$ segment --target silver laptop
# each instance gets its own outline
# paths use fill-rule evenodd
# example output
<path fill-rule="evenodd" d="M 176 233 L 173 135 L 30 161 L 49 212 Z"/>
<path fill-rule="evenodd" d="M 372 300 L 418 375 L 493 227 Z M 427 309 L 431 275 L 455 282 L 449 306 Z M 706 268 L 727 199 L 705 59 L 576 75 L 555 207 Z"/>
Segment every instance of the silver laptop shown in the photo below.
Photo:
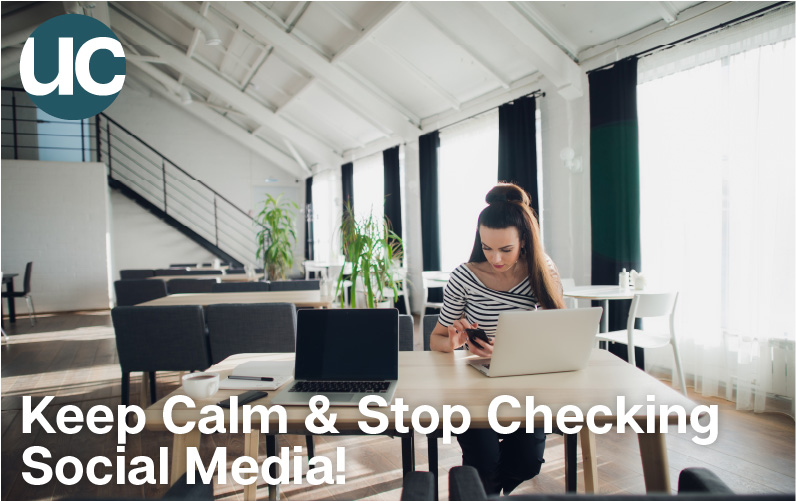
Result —
<path fill-rule="evenodd" d="M 492 357 L 469 360 L 470 365 L 489 377 L 509 376 L 571 371 L 583 369 L 587 365 L 590 354 L 595 344 L 595 337 L 598 331 L 602 307 L 588 308 L 506 312 L 499 314 Z"/>
<path fill-rule="evenodd" d="M 332 405 L 356 406 L 364 396 L 375 394 L 382 396 L 389 405 L 394 395 L 398 377 L 398 309 L 310 309 L 298 311 L 294 380 L 275 396 L 272 403 L 282 405 L 307 405 L 312 397 L 319 394 L 325 395 Z"/>

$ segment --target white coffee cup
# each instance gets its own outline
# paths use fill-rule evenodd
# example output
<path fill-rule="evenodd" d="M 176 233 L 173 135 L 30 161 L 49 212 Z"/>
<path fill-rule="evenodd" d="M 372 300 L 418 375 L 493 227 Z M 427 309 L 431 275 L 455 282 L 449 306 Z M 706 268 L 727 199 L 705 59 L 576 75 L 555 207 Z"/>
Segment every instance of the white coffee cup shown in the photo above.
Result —
<path fill-rule="evenodd" d="M 220 379 L 217 373 L 196 372 L 183 376 L 182 380 L 185 393 L 193 399 L 207 398 L 215 394 L 219 390 Z"/>

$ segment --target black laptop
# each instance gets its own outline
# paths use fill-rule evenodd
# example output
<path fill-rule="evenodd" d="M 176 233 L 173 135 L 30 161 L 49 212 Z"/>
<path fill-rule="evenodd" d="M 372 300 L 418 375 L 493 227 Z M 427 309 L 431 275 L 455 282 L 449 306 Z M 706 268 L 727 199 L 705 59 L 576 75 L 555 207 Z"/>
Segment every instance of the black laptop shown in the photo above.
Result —
<path fill-rule="evenodd" d="M 279 392 L 273 400 L 272 404 L 289 405 L 306 405 L 314 395 L 323 394 L 329 399 L 331 405 L 357 405 L 362 397 L 373 394 L 381 395 L 388 404 L 392 402 L 398 377 L 398 309 L 308 309 L 298 311 L 294 381 Z"/>

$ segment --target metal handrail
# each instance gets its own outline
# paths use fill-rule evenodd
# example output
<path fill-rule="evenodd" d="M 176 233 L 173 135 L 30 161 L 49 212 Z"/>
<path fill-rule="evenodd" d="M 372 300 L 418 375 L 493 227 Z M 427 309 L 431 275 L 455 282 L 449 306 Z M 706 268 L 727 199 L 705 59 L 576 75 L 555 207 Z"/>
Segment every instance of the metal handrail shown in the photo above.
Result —
<path fill-rule="evenodd" d="M 2 87 L 3 91 L 11 91 L 11 104 L 2 103 L 3 107 L 11 106 L 12 116 L 1 120 L 13 120 L 13 130 L 3 132 L 3 146 L 12 146 L 4 141 L 7 136 L 13 135 L 13 148 L 14 158 L 19 158 L 19 149 L 26 148 L 70 150 L 83 151 L 84 162 L 87 154 L 95 160 L 107 164 L 109 181 L 116 179 L 135 192 L 193 231 L 202 236 L 226 253 L 244 263 L 254 263 L 256 250 L 254 237 L 255 227 L 262 226 L 247 213 L 202 181 L 197 179 L 151 145 L 104 113 L 100 113 L 86 122 L 80 121 L 81 134 L 41 134 L 17 131 L 17 122 L 63 124 L 59 122 L 17 117 L 17 109 L 36 109 L 35 105 L 17 104 L 16 92 L 25 92 L 22 88 Z M 82 137 L 81 147 L 69 147 L 25 146 L 18 144 L 18 136 L 39 136 Z M 86 124 L 93 133 L 84 133 Z M 223 226 L 219 226 L 220 218 L 224 219 Z M 86 139 L 90 146 L 86 148 Z"/>

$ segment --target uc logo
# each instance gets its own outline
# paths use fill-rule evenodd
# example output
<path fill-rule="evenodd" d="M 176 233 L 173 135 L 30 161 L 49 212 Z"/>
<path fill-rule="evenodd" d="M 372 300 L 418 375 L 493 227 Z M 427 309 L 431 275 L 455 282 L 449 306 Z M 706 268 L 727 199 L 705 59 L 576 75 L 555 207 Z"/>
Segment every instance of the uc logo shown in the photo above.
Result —
<path fill-rule="evenodd" d="M 125 79 L 126 63 L 122 46 L 112 31 L 100 21 L 84 15 L 68 14 L 50 19 L 42 24 L 33 32 L 24 45 L 20 59 L 20 75 L 23 87 L 37 106 L 47 113 L 61 119 L 76 120 L 91 117 L 107 108 L 114 100 L 122 88 Z"/>

